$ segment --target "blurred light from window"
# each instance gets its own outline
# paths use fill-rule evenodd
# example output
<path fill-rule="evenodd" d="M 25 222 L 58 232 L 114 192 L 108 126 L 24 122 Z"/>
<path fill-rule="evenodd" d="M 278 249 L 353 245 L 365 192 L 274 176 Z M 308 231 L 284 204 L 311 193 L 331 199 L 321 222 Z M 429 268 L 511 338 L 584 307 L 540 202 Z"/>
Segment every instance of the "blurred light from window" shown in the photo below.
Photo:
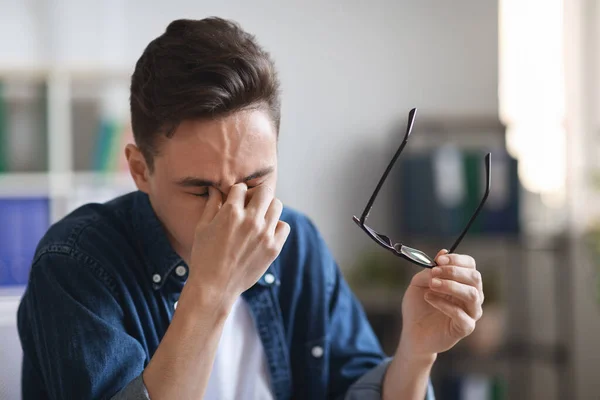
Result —
<path fill-rule="evenodd" d="M 564 125 L 565 105 L 563 37 L 563 0 L 499 0 L 499 88 L 500 118 L 507 127 L 507 134 L 506 138 L 508 151 L 519 160 L 519 177 L 524 187 L 531 192 L 539 193 L 545 205 L 555 208 L 561 207 L 564 203 L 565 195 L 566 167 L 565 130 Z"/>

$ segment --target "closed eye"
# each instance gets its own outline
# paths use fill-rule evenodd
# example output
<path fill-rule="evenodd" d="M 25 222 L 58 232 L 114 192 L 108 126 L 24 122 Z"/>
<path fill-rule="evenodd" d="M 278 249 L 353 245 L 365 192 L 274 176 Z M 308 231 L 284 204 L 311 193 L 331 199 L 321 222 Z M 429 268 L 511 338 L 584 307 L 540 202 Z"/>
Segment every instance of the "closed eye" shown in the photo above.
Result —
<path fill-rule="evenodd" d="M 200 193 L 189 193 L 196 197 L 207 198 L 208 198 L 209 194 L 209 192 L 207 188 L 206 190 Z M 252 186 L 248 186 L 248 190 L 252 189 L 260 185 L 259 183 L 258 185 Z"/>

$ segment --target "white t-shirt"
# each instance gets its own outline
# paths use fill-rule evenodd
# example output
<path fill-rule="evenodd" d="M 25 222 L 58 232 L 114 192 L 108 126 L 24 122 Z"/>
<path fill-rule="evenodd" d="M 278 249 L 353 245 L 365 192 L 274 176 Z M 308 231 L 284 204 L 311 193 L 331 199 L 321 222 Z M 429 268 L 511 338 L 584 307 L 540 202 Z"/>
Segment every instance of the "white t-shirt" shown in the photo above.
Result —
<path fill-rule="evenodd" d="M 234 305 L 224 325 L 204 399 L 209 400 L 243 400 L 247 399 L 268 400 L 273 400 L 270 383 L 270 379 L 265 352 L 249 308 L 246 302 L 240 297 Z"/>

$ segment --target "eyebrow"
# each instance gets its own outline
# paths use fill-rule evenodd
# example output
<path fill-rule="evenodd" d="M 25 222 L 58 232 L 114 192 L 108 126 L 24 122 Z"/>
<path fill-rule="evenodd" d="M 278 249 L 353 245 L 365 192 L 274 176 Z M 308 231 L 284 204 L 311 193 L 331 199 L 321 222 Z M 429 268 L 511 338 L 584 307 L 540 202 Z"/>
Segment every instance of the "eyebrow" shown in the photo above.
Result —
<path fill-rule="evenodd" d="M 211 186 L 217 188 L 220 186 L 220 182 L 217 182 L 206 179 L 195 177 L 186 177 L 177 181 L 177 184 L 184 187 L 204 187 Z M 237 183 L 242 182 L 246 183 L 249 181 L 263 177 L 273 172 L 274 170 L 274 166 L 270 166 L 259 170 L 245 177 Z"/>

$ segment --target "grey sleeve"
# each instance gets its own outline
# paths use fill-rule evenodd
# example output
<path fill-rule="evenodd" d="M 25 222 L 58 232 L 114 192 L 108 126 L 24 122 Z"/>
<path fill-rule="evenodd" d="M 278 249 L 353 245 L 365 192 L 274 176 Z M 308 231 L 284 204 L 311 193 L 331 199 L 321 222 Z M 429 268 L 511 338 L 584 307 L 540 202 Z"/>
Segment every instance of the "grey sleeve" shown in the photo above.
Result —
<path fill-rule="evenodd" d="M 365 374 L 351 386 L 346 393 L 345 400 L 380 400 L 382 397 L 382 386 L 384 377 L 391 359 L 387 360 Z M 430 380 L 429 382 L 425 400 L 435 400 L 433 388 Z"/>
<path fill-rule="evenodd" d="M 124 388 L 111 398 L 111 400 L 150 400 L 150 398 L 145 385 L 142 378 L 141 373 L 138 377 L 133 380 Z"/>

